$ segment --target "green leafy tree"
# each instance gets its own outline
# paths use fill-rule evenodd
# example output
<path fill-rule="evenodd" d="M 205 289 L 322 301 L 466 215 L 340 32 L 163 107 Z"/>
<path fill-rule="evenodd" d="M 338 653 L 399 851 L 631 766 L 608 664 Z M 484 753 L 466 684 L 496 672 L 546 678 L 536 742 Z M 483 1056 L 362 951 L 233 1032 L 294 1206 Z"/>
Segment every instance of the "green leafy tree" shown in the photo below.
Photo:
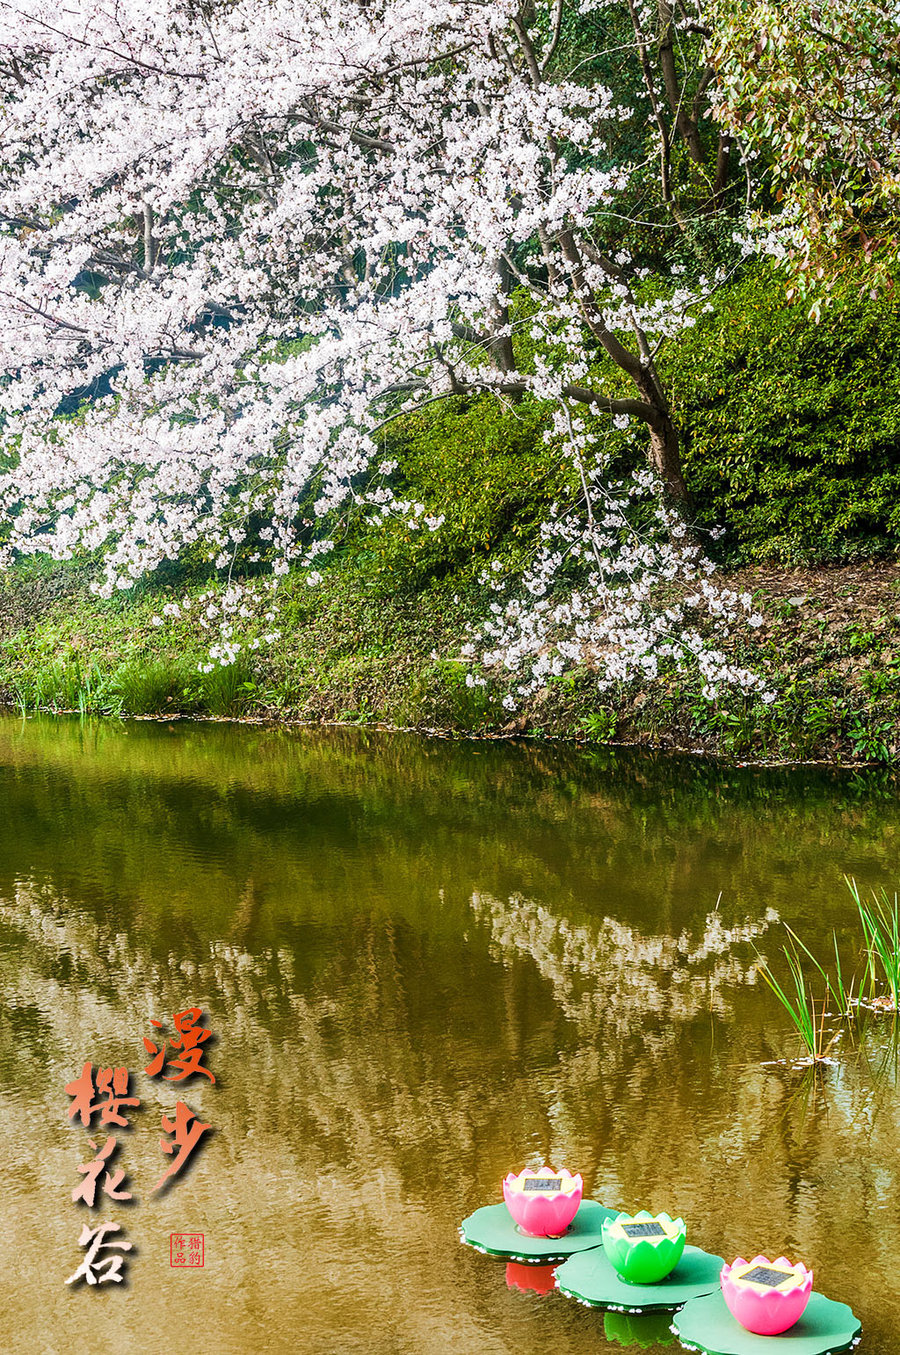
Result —
<path fill-rule="evenodd" d="M 718 73 L 720 123 L 741 141 L 751 163 L 762 167 L 776 204 L 772 221 L 794 265 L 800 291 L 829 290 L 840 276 L 862 271 L 869 287 L 889 284 L 896 275 L 900 257 L 900 35 L 897 4 L 853 0 L 710 0 L 705 14 L 710 24 L 709 55 Z M 757 190 L 748 177 L 748 198 Z M 813 315 L 820 312 L 821 297 L 814 304 Z"/>

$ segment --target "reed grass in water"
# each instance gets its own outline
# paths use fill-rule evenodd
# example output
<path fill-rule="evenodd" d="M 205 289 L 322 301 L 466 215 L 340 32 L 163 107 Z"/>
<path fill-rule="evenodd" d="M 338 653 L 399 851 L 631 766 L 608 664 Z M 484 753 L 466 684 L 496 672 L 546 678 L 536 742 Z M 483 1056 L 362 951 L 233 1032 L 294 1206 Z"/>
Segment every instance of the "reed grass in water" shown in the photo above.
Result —
<path fill-rule="evenodd" d="M 782 985 L 764 960 L 760 965 L 760 973 L 789 1017 L 809 1058 L 815 1062 L 825 1061 L 841 1033 L 837 1031 L 826 1040 L 825 1019 L 827 1001 L 833 1003 L 835 1016 L 857 1020 L 863 1010 L 889 1011 L 896 1018 L 900 1010 L 900 903 L 896 894 L 890 899 L 885 889 L 864 902 L 854 879 L 844 877 L 856 905 L 863 936 L 863 978 L 859 986 L 856 976 L 846 983 L 837 937 L 833 932 L 834 973 L 830 973 L 791 928 L 786 926 L 790 945 L 783 947 L 791 980 Z M 818 1005 L 804 967 L 806 961 L 810 961 L 824 985 L 821 1006 Z"/>
<path fill-rule="evenodd" d="M 781 1004 L 798 1034 L 809 1058 L 815 1062 L 825 1061 L 838 1037 L 837 1033 L 831 1035 L 826 1045 L 826 1033 L 824 1024 L 826 1015 L 828 984 L 818 1010 L 814 994 L 807 982 L 800 956 L 794 944 L 783 948 L 791 976 L 791 984 L 784 988 L 765 963 L 760 966 L 760 973 Z"/>
<path fill-rule="evenodd" d="M 824 981 L 826 993 L 840 1016 L 855 1016 L 857 1004 L 855 996 L 856 980 L 855 975 L 850 981 L 849 988 L 845 983 L 842 963 L 836 934 L 832 933 L 835 961 L 835 972 L 832 976 L 789 925 L 784 925 L 796 950 L 802 950 L 812 963 Z"/>
<path fill-rule="evenodd" d="M 891 901 L 883 888 L 879 896 L 873 892 L 871 902 L 863 902 L 855 881 L 847 879 L 848 886 L 856 903 L 865 939 L 865 961 L 871 999 L 878 1001 L 881 996 L 875 992 L 880 981 L 887 985 L 891 1007 L 895 1013 L 900 1009 L 900 911 L 897 894 Z"/>

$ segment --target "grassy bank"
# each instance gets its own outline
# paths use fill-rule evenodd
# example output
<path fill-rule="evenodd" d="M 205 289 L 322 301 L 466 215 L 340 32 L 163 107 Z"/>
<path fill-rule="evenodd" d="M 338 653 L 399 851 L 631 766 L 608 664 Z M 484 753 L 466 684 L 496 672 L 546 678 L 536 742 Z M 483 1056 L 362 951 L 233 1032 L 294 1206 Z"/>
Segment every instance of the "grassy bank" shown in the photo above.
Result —
<path fill-rule="evenodd" d="M 511 407 L 485 397 L 448 399 L 388 424 L 382 438 L 393 491 L 443 522 L 439 531 L 412 530 L 402 514 L 377 525 L 361 510 L 341 525 L 323 582 L 315 589 L 288 577 L 273 607 L 234 620 L 241 654 L 228 668 L 208 662 L 221 595 L 199 543 L 183 561 L 105 603 L 90 592 L 91 566 L 24 562 L 0 580 L 0 700 L 19 708 L 145 715 L 249 716 L 287 721 L 335 721 L 470 733 L 517 733 L 700 750 L 748 760 L 894 761 L 900 758 L 900 565 L 900 298 L 840 294 L 818 325 L 786 297 L 784 280 L 768 264 L 756 264 L 719 291 L 687 341 L 675 340 L 659 354 L 682 435 L 685 470 L 701 528 L 716 525 L 725 533 L 713 546 L 724 583 L 751 595 L 766 624 L 733 640 L 733 661 L 764 673 L 777 698 L 769 705 L 728 693 L 711 704 L 696 681 L 673 676 L 600 694 L 587 670 L 551 682 L 511 719 L 496 688 L 471 686 L 471 671 L 460 650 L 488 603 L 478 577 L 495 562 L 514 577 L 529 558 L 553 504 L 571 502 L 580 492 L 573 466 L 549 437 L 546 405 L 527 397 Z M 617 475 L 645 462 L 646 448 L 634 428 L 612 429 L 606 416 L 584 414 Z M 252 570 L 259 543 L 249 536 L 234 567 Z M 616 383 L 599 354 L 597 379 Z M 280 638 L 253 648 L 253 641 L 277 629 Z"/>
<path fill-rule="evenodd" d="M 600 694 L 586 671 L 550 683 L 510 720 L 493 689 L 466 686 L 469 664 L 459 655 L 467 624 L 484 604 L 476 590 L 452 592 L 453 582 L 405 595 L 372 588 L 366 574 L 350 566 L 333 569 L 315 590 L 290 578 L 283 584 L 277 605 L 278 639 L 255 650 L 243 649 L 235 664 L 206 671 L 210 634 L 202 625 L 209 584 L 147 586 L 105 602 L 89 592 L 90 567 L 27 565 L 0 582 L 0 696 L 13 708 L 133 715 L 253 717 L 274 720 L 380 724 L 461 734 L 516 734 L 700 750 L 732 758 L 765 760 L 894 761 L 900 758 L 900 565 L 878 562 L 817 571 L 753 566 L 727 577 L 729 584 L 752 592 L 766 624 L 740 641 L 735 657 L 767 672 L 778 696 L 770 706 L 732 694 L 710 703 L 691 680 L 668 678 Z M 153 624 L 165 604 L 187 599 L 193 604 L 173 622 Z"/>

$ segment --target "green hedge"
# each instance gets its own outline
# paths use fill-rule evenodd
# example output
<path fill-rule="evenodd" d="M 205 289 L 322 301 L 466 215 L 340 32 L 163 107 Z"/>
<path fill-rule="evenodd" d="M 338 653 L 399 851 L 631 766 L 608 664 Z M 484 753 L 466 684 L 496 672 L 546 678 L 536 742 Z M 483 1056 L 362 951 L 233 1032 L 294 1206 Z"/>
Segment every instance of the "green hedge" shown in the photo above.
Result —
<path fill-rule="evenodd" d="M 771 559 L 793 564 L 844 560 L 897 552 L 900 541 L 900 299 L 846 295 L 817 323 L 809 322 L 804 304 L 786 301 L 784 283 L 770 266 L 755 266 L 742 280 L 717 293 L 713 312 L 668 349 L 663 372 L 684 439 L 685 470 L 702 524 L 724 526 L 730 559 L 740 561 Z"/>
<path fill-rule="evenodd" d="M 728 564 L 770 560 L 788 564 L 830 563 L 893 554 L 900 550 L 900 298 L 845 295 L 817 323 L 809 320 L 805 303 L 788 303 L 784 281 L 770 264 L 757 264 L 714 296 L 711 312 L 667 347 L 660 362 L 682 436 L 685 470 L 701 525 L 725 527 L 721 551 Z M 494 555 L 514 556 L 529 547 L 550 503 L 575 489 L 565 478 L 572 473 L 543 442 L 547 412 L 527 398 L 512 408 L 487 397 L 443 401 L 388 426 L 384 456 L 398 462 L 393 488 L 446 520 L 436 534 L 396 522 L 377 528 L 356 527 L 347 544 L 352 555 L 369 569 L 376 587 L 415 591 L 450 576 L 462 583 Z M 624 460 L 643 456 L 643 442 L 635 431 L 621 438 Z M 606 373 L 618 392 L 620 374 Z"/>

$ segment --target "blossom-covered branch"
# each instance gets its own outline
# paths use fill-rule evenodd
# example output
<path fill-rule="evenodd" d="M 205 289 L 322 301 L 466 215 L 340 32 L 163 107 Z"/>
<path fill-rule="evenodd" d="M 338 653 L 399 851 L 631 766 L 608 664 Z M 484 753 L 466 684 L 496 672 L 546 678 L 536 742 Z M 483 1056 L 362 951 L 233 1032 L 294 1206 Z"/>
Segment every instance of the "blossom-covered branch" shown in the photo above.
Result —
<path fill-rule="evenodd" d="M 709 110 L 697 8 L 604 0 L 521 5 L 518 0 L 219 0 L 137 0 L 132 4 L 11 0 L 0 7 L 0 78 L 4 87 L 4 183 L 0 189 L 0 391 L 4 444 L 0 473 L 0 563 L 20 553 L 103 550 L 107 594 L 199 543 L 224 570 L 251 535 L 279 573 L 296 561 L 311 565 L 327 546 L 326 521 L 358 504 L 393 511 L 390 485 L 371 489 L 378 427 L 424 400 L 473 391 L 545 401 L 551 411 L 577 404 L 645 428 L 652 482 L 661 499 L 661 545 L 636 554 L 617 531 L 592 540 L 590 559 L 613 550 L 603 590 L 589 592 L 577 624 L 590 627 L 590 610 L 616 606 L 613 578 L 635 601 L 635 569 L 643 570 L 639 611 L 650 613 L 654 579 L 696 576 L 697 553 L 673 542 L 671 528 L 688 509 L 677 430 L 655 362 L 660 342 L 689 325 L 716 280 L 654 273 L 604 228 L 644 194 L 643 127 L 651 105 L 665 155 L 663 209 L 683 230 L 689 207 L 677 204 L 670 154 L 679 141 L 688 149 L 690 193 L 701 215 L 717 207 L 723 165 L 707 175 L 700 126 Z M 605 85 L 592 42 L 619 43 L 622 30 L 645 75 L 645 92 Z M 604 448 L 573 441 L 569 413 L 555 433 L 560 454 L 582 464 L 589 527 L 594 478 L 603 474 Z M 637 615 L 591 651 L 618 654 L 629 672 L 661 635 L 651 625 L 643 648 L 634 639 Z M 650 71 L 646 35 L 655 24 L 661 65 Z M 638 153 L 622 152 L 624 125 L 636 130 Z M 310 501 L 323 532 L 311 535 L 304 514 Z M 670 646 L 677 661 L 692 647 Z"/>

